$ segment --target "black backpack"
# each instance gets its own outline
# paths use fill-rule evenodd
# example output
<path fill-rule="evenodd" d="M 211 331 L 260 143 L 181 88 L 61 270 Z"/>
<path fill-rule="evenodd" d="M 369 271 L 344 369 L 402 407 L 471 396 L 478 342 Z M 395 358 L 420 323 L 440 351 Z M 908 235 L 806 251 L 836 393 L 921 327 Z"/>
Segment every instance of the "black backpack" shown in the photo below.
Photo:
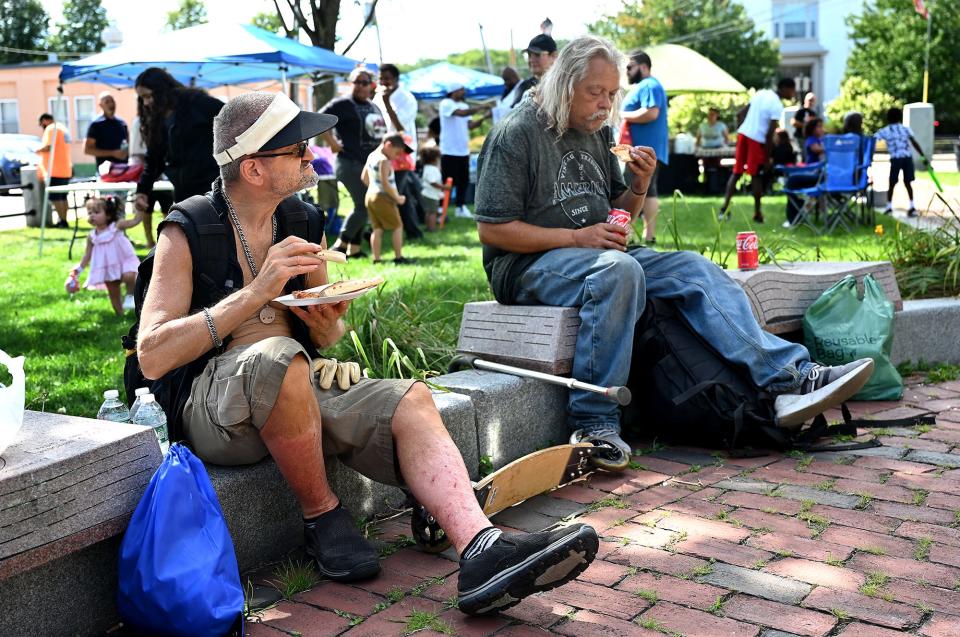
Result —
<path fill-rule="evenodd" d="M 923 416 L 894 421 L 853 420 L 843 405 L 844 424 L 829 426 L 821 414 L 807 428 L 789 430 L 775 425 L 774 396 L 755 386 L 747 371 L 723 358 L 689 326 L 671 300 L 648 299 L 644 313 L 636 324 L 631 371 L 627 385 L 633 396 L 632 403 L 623 409 L 622 419 L 624 430 L 688 445 L 725 448 L 737 455 L 750 455 L 749 447 L 822 451 L 843 451 L 879 446 L 876 440 L 824 446 L 815 443 L 824 436 L 857 436 L 857 427 L 907 426 L 930 422 L 930 416 Z"/>
<path fill-rule="evenodd" d="M 242 273 L 235 257 L 236 250 L 231 227 L 225 215 L 219 213 L 209 193 L 191 197 L 174 205 L 162 225 L 176 221 L 185 232 L 193 261 L 193 295 L 191 301 L 191 313 L 215 304 L 242 286 Z M 136 320 L 121 340 L 126 356 L 124 367 L 124 385 L 128 406 L 132 405 L 137 387 L 149 387 L 167 416 L 170 443 L 183 439 L 181 420 L 184 406 L 194 380 L 202 371 L 210 359 L 224 351 L 230 337 L 224 338 L 224 346 L 210 350 L 203 356 L 152 381 L 144 377 L 136 354 L 137 338 L 141 314 L 153 270 L 155 247 L 140 264 L 134 292 Z M 323 216 L 315 207 L 291 195 L 277 207 L 278 240 L 295 234 L 319 245 L 323 235 Z M 307 350 L 310 357 L 317 356 L 316 350 L 309 338 L 306 327 L 300 320 L 293 320 L 294 336 Z M 299 276 L 289 281 L 286 288 L 287 293 L 306 287 L 305 277 Z"/>

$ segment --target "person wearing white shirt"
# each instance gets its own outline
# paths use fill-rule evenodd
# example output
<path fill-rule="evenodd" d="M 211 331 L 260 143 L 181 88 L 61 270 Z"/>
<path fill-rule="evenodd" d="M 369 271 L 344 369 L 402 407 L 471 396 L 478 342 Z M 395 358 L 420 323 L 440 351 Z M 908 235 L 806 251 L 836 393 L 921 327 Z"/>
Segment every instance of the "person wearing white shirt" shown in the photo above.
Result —
<path fill-rule="evenodd" d="M 418 144 L 416 124 L 418 105 L 416 97 L 400 84 L 400 71 L 395 65 L 387 63 L 380 66 L 379 84 L 372 102 L 378 107 L 385 117 L 388 134 L 406 134 L 405 141 L 414 151 L 410 154 L 402 154 L 395 160 L 391 162 L 394 172 L 398 191 L 406 197 L 406 202 L 399 207 L 407 239 L 416 239 L 422 237 L 422 233 L 417 223 L 420 184 L 415 169 L 415 157 Z"/>
<path fill-rule="evenodd" d="M 761 210 L 761 202 L 764 180 L 759 177 L 762 170 L 771 170 L 770 158 L 774 140 L 774 135 L 784 108 L 783 100 L 791 101 L 795 98 L 796 88 L 794 80 L 790 78 L 784 78 L 778 83 L 777 90 L 764 89 L 757 92 L 746 107 L 738 112 L 738 121 L 742 121 L 738 131 L 733 172 L 727 184 L 724 202 L 720 208 L 719 217 L 722 220 L 730 216 L 728 208 L 740 177 L 745 172 L 751 176 L 751 188 L 754 200 L 754 222 L 763 223 L 764 219 Z"/>
<path fill-rule="evenodd" d="M 501 76 L 504 81 L 504 89 L 502 95 L 497 101 L 491 112 L 493 124 L 498 123 L 511 109 L 519 93 L 520 78 L 518 72 L 512 67 L 507 66 L 502 72 Z"/>
<path fill-rule="evenodd" d="M 439 108 L 440 124 L 440 134 L 441 168 L 443 179 L 452 178 L 456 194 L 455 217 L 472 217 L 466 206 L 466 194 L 469 183 L 469 130 L 477 128 L 490 113 L 485 106 L 470 107 L 464 100 L 465 88 L 461 83 L 448 86 L 447 97 L 440 102 Z M 479 119 L 470 119 L 475 113 L 482 113 L 483 117 Z"/>

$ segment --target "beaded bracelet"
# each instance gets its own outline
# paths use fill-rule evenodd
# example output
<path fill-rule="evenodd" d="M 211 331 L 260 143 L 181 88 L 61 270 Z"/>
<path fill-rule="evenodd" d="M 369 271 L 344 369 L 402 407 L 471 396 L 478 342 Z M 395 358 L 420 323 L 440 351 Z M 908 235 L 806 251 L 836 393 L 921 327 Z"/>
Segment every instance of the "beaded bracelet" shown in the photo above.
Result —
<path fill-rule="evenodd" d="M 202 311 L 206 320 L 207 326 L 209 330 L 214 347 L 219 348 L 223 346 L 223 343 L 219 337 L 213 320 L 208 308 L 203 308 Z"/>

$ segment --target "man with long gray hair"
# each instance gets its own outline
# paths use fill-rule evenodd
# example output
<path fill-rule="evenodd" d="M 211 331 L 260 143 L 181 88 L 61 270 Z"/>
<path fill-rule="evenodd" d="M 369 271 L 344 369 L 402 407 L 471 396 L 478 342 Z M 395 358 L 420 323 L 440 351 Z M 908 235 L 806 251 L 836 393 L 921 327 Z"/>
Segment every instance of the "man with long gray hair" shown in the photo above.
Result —
<path fill-rule="evenodd" d="M 627 228 L 605 222 L 612 207 L 627 210 L 636 219 L 657 163 L 652 147 L 631 147 L 627 167 L 633 174 L 632 185 L 625 185 L 616 156 L 611 151 L 615 121 L 619 113 L 624 56 L 602 37 L 585 36 L 568 43 L 529 99 L 511 112 L 487 137 L 479 156 L 476 215 L 480 240 L 484 245 L 484 267 L 496 299 L 501 303 L 580 307 L 581 326 L 578 332 L 572 372 L 580 380 L 601 386 L 626 385 L 633 356 L 633 328 L 644 310 L 647 296 L 672 299 L 689 325 L 721 355 L 748 370 L 757 386 L 777 393 L 776 407 L 780 425 L 794 426 L 851 396 L 865 383 L 874 365 L 869 358 L 837 369 L 813 364 L 806 349 L 760 330 L 743 290 L 711 261 L 691 252 L 657 252 L 646 247 L 627 249 Z M 608 469 L 619 470 L 628 466 L 632 448 L 621 439 L 619 406 L 593 393 L 573 389 L 569 396 L 568 415 L 574 441 L 589 440 L 607 449 L 598 461 Z"/>
<path fill-rule="evenodd" d="M 319 212 L 292 195 L 316 183 L 308 141 L 335 126 L 336 116 L 303 112 L 283 94 L 249 93 L 226 103 L 214 124 L 214 155 L 222 171 L 211 192 L 179 203 L 160 226 L 153 275 L 142 312 L 137 352 L 143 373 L 164 396 L 185 386 L 179 408 L 169 409 L 171 440 L 188 439 L 199 458 L 218 464 L 243 466 L 271 455 L 302 508 L 306 548 L 326 578 L 347 582 L 369 578 L 380 572 L 378 554 L 365 539 L 326 481 L 325 453 L 372 479 L 397 486 L 405 485 L 441 525 L 460 557 L 458 588 L 460 610 L 473 615 L 494 612 L 518 603 L 525 596 L 561 585 L 580 574 L 594 558 L 599 544 L 595 529 L 580 523 L 550 532 L 528 534 L 504 533 L 492 526 L 479 507 L 463 459 L 444 426 L 429 390 L 421 381 L 364 379 L 333 361 L 322 369 L 337 368 L 337 384 L 325 373 L 315 381 L 313 370 L 321 349 L 332 346 L 346 331 L 342 318 L 350 302 L 289 307 L 274 300 L 285 293 L 328 283 L 325 261 L 316 253 L 326 247 Z M 219 259 L 217 246 L 228 245 Z"/>

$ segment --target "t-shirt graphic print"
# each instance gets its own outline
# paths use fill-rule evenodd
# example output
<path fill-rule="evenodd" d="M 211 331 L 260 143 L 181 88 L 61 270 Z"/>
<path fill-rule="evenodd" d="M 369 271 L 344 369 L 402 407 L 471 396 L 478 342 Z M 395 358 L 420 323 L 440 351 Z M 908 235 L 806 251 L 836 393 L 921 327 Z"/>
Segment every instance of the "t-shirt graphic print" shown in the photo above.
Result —
<path fill-rule="evenodd" d="M 584 150 L 571 150 L 562 155 L 559 164 L 559 169 L 554 183 L 553 204 L 559 206 L 568 219 L 577 227 L 588 225 L 592 222 L 590 211 L 598 206 L 603 210 L 609 209 L 609 195 L 608 178 L 591 153 Z"/>

